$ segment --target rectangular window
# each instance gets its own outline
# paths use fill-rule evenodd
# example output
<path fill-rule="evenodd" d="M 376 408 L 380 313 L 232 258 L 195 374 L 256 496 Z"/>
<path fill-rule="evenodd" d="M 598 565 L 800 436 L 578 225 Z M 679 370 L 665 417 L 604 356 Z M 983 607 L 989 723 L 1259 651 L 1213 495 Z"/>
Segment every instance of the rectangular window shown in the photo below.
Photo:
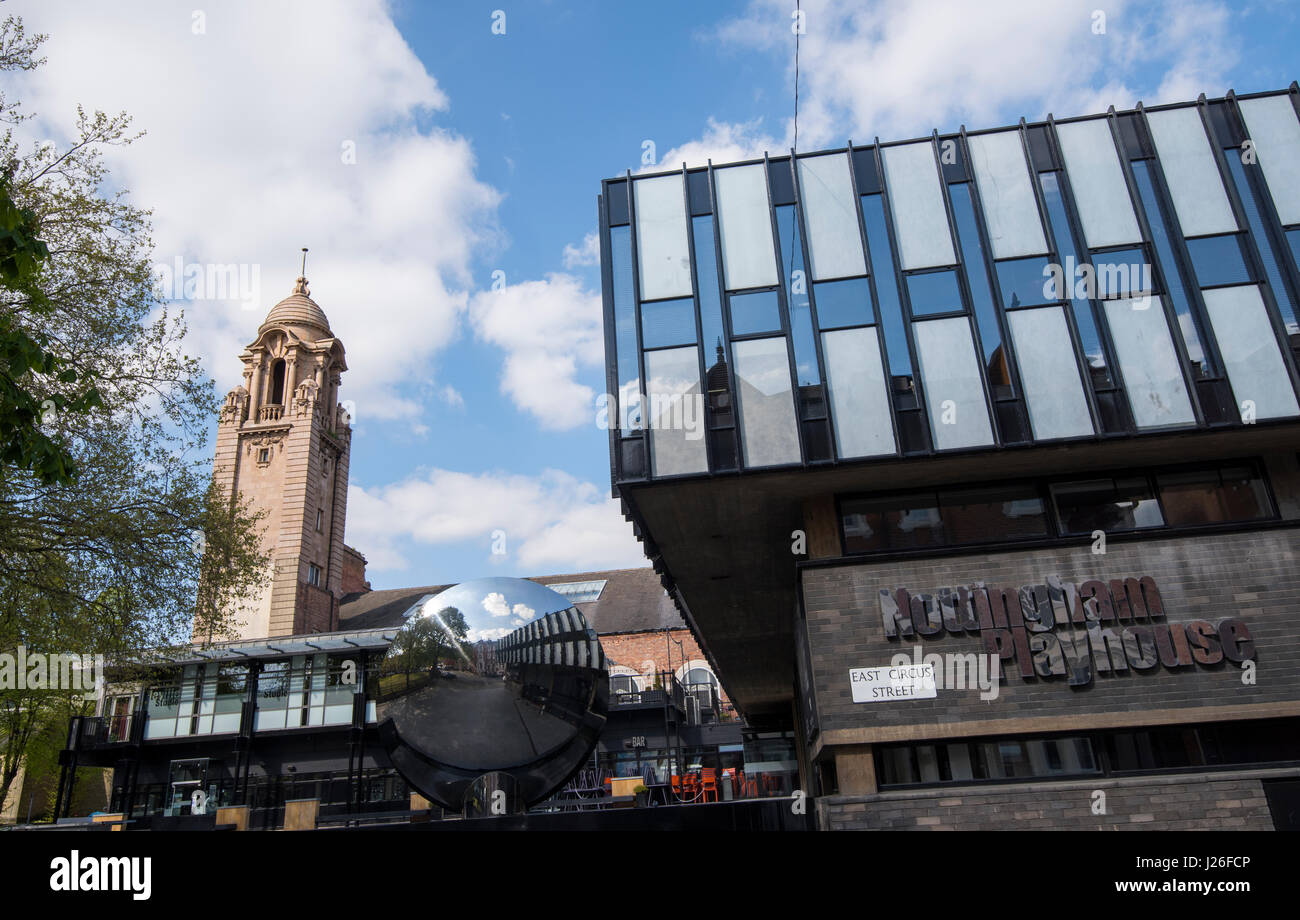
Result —
<path fill-rule="evenodd" d="M 927 141 L 882 148 L 881 152 L 888 187 L 890 208 L 896 231 L 902 269 L 907 270 L 956 264 L 939 174 L 932 143 Z"/>
<path fill-rule="evenodd" d="M 1141 298 L 1105 301 L 1105 308 L 1135 423 L 1140 429 L 1192 424 L 1195 419 L 1159 295 Z"/>
<path fill-rule="evenodd" d="M 1254 470 L 1246 466 L 1169 473 L 1157 475 L 1157 485 L 1168 524 L 1172 526 L 1186 526 L 1266 519 L 1275 516 L 1265 484 Z"/>
<path fill-rule="evenodd" d="M 620 425 L 626 420 L 628 430 L 638 430 L 642 427 L 640 407 L 640 385 L 632 247 L 630 225 L 610 229 L 611 250 L 610 255 L 613 284 L 617 371 L 619 386 L 619 410 L 617 414 Z"/>
<path fill-rule="evenodd" d="M 1199 286 L 1203 288 L 1220 285 L 1248 284 L 1256 280 L 1251 276 L 1242 247 L 1241 237 L 1237 234 L 1187 240 L 1187 247 Z"/>
<path fill-rule="evenodd" d="M 634 180 L 633 184 L 640 276 L 641 300 L 651 300 L 691 296 L 692 292 L 683 182 L 680 174 Z"/>
<path fill-rule="evenodd" d="M 866 278 L 861 278 L 815 284 L 812 289 L 816 300 L 818 322 L 822 330 L 870 324 L 874 321 L 869 282 Z"/>
<path fill-rule="evenodd" d="M 743 458 L 748 468 L 801 462 L 800 446 L 796 424 L 787 345 L 784 337 L 737 342 L 733 344 L 738 392 L 737 399 L 742 430 Z"/>
<path fill-rule="evenodd" d="M 935 446 L 940 450 L 992 444 L 993 439 L 969 321 L 964 316 L 914 323 L 913 327 L 924 390 Z"/>
<path fill-rule="evenodd" d="M 855 553 L 945 545 L 946 541 L 936 495 L 932 492 L 917 495 L 890 496 L 874 499 L 856 499 L 845 502 L 842 509 L 846 552 Z"/>
<path fill-rule="evenodd" d="M 725 283 L 728 290 L 774 286 L 778 284 L 775 252 L 765 172 L 760 164 L 714 170 L 714 176 Z"/>
<path fill-rule="evenodd" d="M 1088 363 L 1093 386 L 1098 389 L 1106 389 L 1113 386 L 1091 301 L 1086 297 L 1076 297 L 1071 289 L 1071 306 L 1082 347 Z M 1059 178 L 1056 172 L 1045 172 L 1038 175 L 1055 241 L 1058 257 L 1063 264 L 1072 260 L 1078 265 L 1077 249 L 1069 223 Z M 1067 278 L 1067 286 L 1073 287 Z"/>
<path fill-rule="evenodd" d="M 1097 118 L 1056 125 L 1057 134 L 1088 247 L 1097 248 L 1140 242 L 1141 233 L 1107 118 Z"/>
<path fill-rule="evenodd" d="M 1055 302 L 1065 299 L 1066 289 L 1074 280 L 1064 278 L 1062 271 L 1053 272 L 1046 258 L 1029 258 L 997 263 L 996 268 L 1001 289 L 1003 304 L 1007 309 Z"/>
<path fill-rule="evenodd" d="M 315 586 L 320 586 L 321 570 L 316 564 L 309 564 L 308 581 L 309 584 Z"/>
<path fill-rule="evenodd" d="M 849 168 L 848 154 L 841 153 L 798 158 L 800 187 L 808 236 L 812 280 L 819 280 L 866 275 L 866 266 Z"/>
<path fill-rule="evenodd" d="M 258 451 L 258 462 L 263 463 L 268 463 L 270 459 L 270 448 L 260 448 Z"/>
<path fill-rule="evenodd" d="M 1133 477 L 1122 479 L 1101 479 L 1053 484 L 1051 492 L 1063 534 L 1089 534 L 1098 530 L 1109 532 L 1128 531 L 1161 526 L 1165 523 L 1149 482 L 1145 477 Z"/>
<path fill-rule="evenodd" d="M 1238 191 L 1267 279 L 1289 335 L 1293 337 L 1300 333 L 1300 323 L 1297 319 L 1296 305 L 1282 279 L 1280 264 L 1284 264 L 1287 257 L 1285 248 L 1275 251 L 1264 225 L 1262 216 L 1253 191 L 1247 179 L 1239 151 L 1234 148 L 1223 150 L 1223 156 Z"/>
<path fill-rule="evenodd" d="M 1081 380 L 1078 373 L 1074 347 L 1063 310 L 1059 305 L 1035 309 L 1011 311 L 1008 318 L 1035 439 L 1040 440 L 1090 435 L 1094 431 Z"/>
<path fill-rule="evenodd" d="M 885 338 L 886 354 L 891 376 L 904 378 L 910 381 L 912 370 L 911 358 L 905 333 L 898 287 L 895 281 L 892 250 L 889 238 L 882 199 L 879 194 L 862 196 L 862 212 L 867 232 L 872 264 L 872 273 L 876 280 L 876 296 Z"/>
<path fill-rule="evenodd" d="M 723 327 L 714 241 L 712 216 L 701 216 L 692 220 L 694 238 L 700 319 L 703 333 L 702 345 L 707 349 L 705 354 L 712 354 L 711 350 L 722 343 Z"/>
<path fill-rule="evenodd" d="M 1268 185 L 1280 222 L 1285 225 L 1300 223 L 1300 175 L 1295 166 L 1300 160 L 1300 125 L 1290 94 L 1251 99 L 1240 100 L 1238 104 L 1246 124 L 1249 137 Z"/>
<path fill-rule="evenodd" d="M 1297 400 L 1258 286 L 1247 285 L 1203 291 L 1206 308 L 1238 407 L 1244 420 L 1289 417 L 1298 414 Z"/>
<path fill-rule="evenodd" d="M 1136 296 L 1154 291 L 1153 271 L 1142 248 L 1133 248 L 1100 253 L 1094 253 L 1091 258 L 1094 271 L 1094 283 L 1096 295 L 1099 299 L 1107 299 Z"/>
<path fill-rule="evenodd" d="M 822 334 L 822 351 L 825 358 L 837 453 L 840 458 L 861 457 L 892 453 L 896 451 L 884 372 L 876 328 L 860 327 Z"/>
<path fill-rule="evenodd" d="M 1047 246 L 1034 192 L 1026 162 L 1019 130 L 968 137 L 976 180 L 987 223 L 994 259 L 1010 258 L 1045 253 Z"/>
<path fill-rule="evenodd" d="M 1200 236 L 1209 234 L 1235 232 L 1238 226 L 1225 190 L 1212 147 L 1196 106 L 1147 113 L 1147 119 L 1159 157 L 1164 177 L 1184 236 Z"/>
<path fill-rule="evenodd" d="M 686 298 L 677 300 L 642 303 L 641 308 L 642 338 L 643 347 L 647 349 L 692 344 L 696 342 L 696 319 L 693 299 Z"/>
<path fill-rule="evenodd" d="M 651 443 L 652 475 L 656 477 L 704 472 L 708 469 L 707 451 L 704 436 L 704 408 L 700 385 L 697 347 L 688 347 L 647 352 L 645 356 L 647 380 L 646 396 Z"/>
<path fill-rule="evenodd" d="M 984 252 L 976 224 L 974 209 L 969 183 L 954 183 L 949 186 L 956 228 L 980 336 L 986 373 L 995 398 L 1013 396 L 1013 388 L 1001 347 L 1001 330 L 998 323 L 984 257 Z"/>
<path fill-rule="evenodd" d="M 323 509 L 318 509 L 316 520 L 316 530 L 318 533 L 323 531 Z"/>
<path fill-rule="evenodd" d="M 777 291 L 773 290 L 742 294 L 732 294 L 730 298 L 732 334 L 738 336 L 779 331 L 781 327 L 781 316 Z"/>
<path fill-rule="evenodd" d="M 1050 535 L 1045 505 L 1034 485 L 1013 485 L 949 491 L 938 493 L 846 500 L 842 506 L 846 552 L 853 553 L 948 545 L 960 545 L 1042 538 Z"/>
<path fill-rule="evenodd" d="M 956 313 L 964 310 L 955 270 L 909 275 L 906 279 L 912 316 L 923 316 L 947 313 Z"/>

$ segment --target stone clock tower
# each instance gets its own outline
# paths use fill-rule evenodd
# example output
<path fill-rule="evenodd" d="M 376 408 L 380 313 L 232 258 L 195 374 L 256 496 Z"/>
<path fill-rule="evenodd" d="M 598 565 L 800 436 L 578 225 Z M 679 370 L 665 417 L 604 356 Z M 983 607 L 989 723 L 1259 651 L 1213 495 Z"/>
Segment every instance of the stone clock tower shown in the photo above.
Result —
<path fill-rule="evenodd" d="M 271 309 L 254 340 L 242 353 L 244 384 L 228 393 L 220 412 L 213 478 L 229 495 L 235 492 L 265 515 L 260 523 L 264 550 L 270 555 L 273 573 L 258 599 L 234 614 L 238 637 L 248 639 L 328 631 L 337 627 L 339 600 L 343 594 L 344 531 L 351 431 L 347 415 L 338 404 L 338 388 L 346 366 L 343 345 L 333 337 L 326 316 L 310 296 L 306 278 L 299 277 L 291 294 Z"/>

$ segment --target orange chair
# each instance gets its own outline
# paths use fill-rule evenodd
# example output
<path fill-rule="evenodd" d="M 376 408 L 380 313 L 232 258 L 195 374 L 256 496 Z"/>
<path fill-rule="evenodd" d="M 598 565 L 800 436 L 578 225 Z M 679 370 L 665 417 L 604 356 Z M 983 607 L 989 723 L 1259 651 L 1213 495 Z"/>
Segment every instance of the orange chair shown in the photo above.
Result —
<path fill-rule="evenodd" d="M 713 802 L 718 802 L 718 795 L 717 772 L 715 768 L 704 768 L 702 771 L 702 791 L 704 800 L 708 801 L 711 795 Z"/>

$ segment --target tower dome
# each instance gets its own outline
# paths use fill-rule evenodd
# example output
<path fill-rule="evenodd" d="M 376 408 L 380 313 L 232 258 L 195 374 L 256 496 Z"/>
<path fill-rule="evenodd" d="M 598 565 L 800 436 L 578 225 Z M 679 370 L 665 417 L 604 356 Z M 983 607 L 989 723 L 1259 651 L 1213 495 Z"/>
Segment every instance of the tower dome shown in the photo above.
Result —
<path fill-rule="evenodd" d="M 327 337 L 333 337 L 328 321 L 323 311 L 310 296 L 307 280 L 303 275 L 296 280 L 292 293 L 274 306 L 259 329 L 259 335 L 268 328 L 275 325 L 281 325 L 315 330 Z"/>

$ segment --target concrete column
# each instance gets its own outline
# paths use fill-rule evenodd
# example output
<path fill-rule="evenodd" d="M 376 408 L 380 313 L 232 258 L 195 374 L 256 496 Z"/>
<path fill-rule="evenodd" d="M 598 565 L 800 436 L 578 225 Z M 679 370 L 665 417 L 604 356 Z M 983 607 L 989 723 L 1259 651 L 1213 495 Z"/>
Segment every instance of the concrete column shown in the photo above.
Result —
<path fill-rule="evenodd" d="M 249 411 L 251 420 L 256 421 L 258 412 L 262 403 L 263 357 L 260 353 L 255 355 L 252 376 L 252 383 L 249 391 L 250 395 Z"/>
<path fill-rule="evenodd" d="M 836 774 L 839 793 L 848 795 L 865 794 L 873 794 L 878 791 L 874 761 L 871 745 L 844 745 L 835 747 L 834 755 Z"/>

